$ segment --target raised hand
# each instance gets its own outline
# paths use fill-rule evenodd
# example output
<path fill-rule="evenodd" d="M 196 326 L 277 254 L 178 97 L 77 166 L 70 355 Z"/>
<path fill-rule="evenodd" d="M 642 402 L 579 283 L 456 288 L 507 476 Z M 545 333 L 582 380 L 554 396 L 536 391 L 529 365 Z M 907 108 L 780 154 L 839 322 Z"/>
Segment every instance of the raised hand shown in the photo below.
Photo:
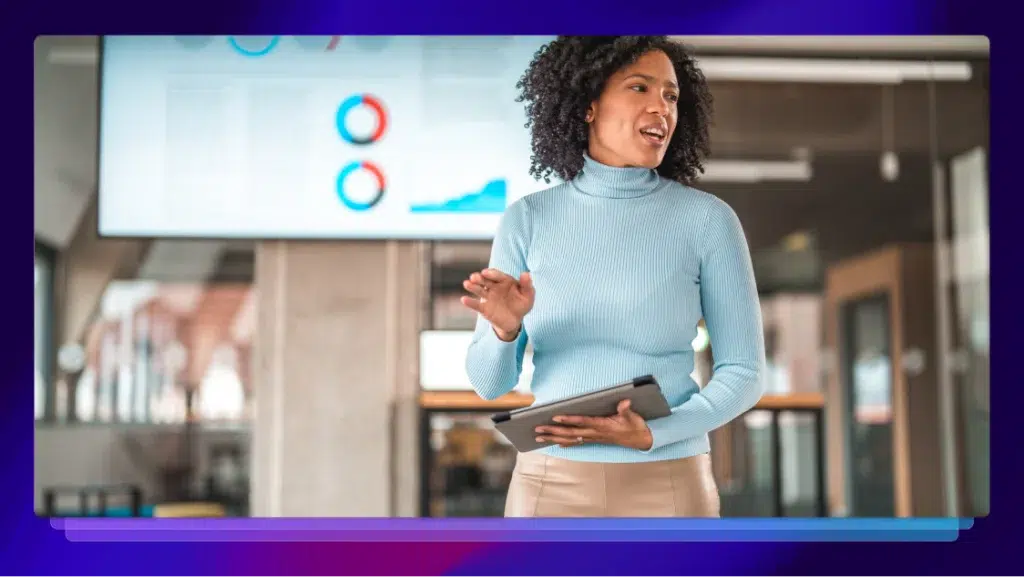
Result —
<path fill-rule="evenodd" d="M 521 329 L 523 318 L 533 308 L 535 293 L 530 273 L 525 272 L 517 279 L 498 270 L 489 268 L 472 274 L 463 283 L 464 288 L 474 296 L 465 296 L 460 299 L 463 305 L 481 314 L 491 325 L 499 338 L 506 341 L 512 341 L 517 337 Z"/>

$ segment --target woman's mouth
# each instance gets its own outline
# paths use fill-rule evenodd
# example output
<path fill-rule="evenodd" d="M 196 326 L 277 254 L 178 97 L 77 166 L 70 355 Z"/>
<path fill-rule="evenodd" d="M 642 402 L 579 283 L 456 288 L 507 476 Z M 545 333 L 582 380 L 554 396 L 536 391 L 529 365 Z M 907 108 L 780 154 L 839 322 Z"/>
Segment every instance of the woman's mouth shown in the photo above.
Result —
<path fill-rule="evenodd" d="M 664 128 L 658 127 L 647 127 L 641 129 L 640 132 L 643 138 L 650 144 L 656 146 L 660 146 L 664 144 L 667 136 L 667 132 Z"/>

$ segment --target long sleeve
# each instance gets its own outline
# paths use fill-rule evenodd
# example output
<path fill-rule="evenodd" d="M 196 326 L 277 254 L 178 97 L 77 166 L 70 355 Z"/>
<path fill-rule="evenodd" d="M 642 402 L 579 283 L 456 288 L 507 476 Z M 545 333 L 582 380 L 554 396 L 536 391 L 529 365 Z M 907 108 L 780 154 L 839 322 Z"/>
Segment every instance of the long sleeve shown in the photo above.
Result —
<path fill-rule="evenodd" d="M 707 433 L 726 424 L 754 406 L 762 396 L 765 361 L 764 340 L 760 305 L 747 242 L 738 218 L 727 204 L 716 200 L 712 205 L 707 219 L 700 273 L 700 291 L 701 305 L 714 356 L 713 376 L 705 387 L 673 410 L 672 415 L 648 422 L 654 441 L 649 452 L 668 444 Z"/>
<path fill-rule="evenodd" d="M 473 338 L 467 353 L 466 369 L 470 382 L 478 395 L 487 400 L 495 399 L 511 391 L 517 384 L 521 374 L 528 337 L 524 327 L 515 341 L 505 342 L 498 338 L 487 319 L 478 316 Z M 526 199 L 522 199 L 510 206 L 503 215 L 492 245 L 489 267 L 499 270 L 516 278 L 522 273 L 527 271 L 526 256 L 531 236 L 530 223 Z"/>

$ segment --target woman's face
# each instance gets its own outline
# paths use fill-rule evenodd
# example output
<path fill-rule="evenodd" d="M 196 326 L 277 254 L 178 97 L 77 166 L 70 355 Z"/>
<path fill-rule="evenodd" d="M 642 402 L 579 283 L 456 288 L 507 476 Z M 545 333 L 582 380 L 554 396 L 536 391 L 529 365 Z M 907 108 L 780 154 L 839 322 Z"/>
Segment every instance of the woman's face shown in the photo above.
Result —
<path fill-rule="evenodd" d="M 589 126 L 589 154 L 595 160 L 608 166 L 655 168 L 661 164 L 677 123 L 678 83 L 672 63 L 663 51 L 652 51 L 642 56 L 634 63 L 618 71 L 610 77 L 597 101 L 592 103 L 587 115 Z"/>

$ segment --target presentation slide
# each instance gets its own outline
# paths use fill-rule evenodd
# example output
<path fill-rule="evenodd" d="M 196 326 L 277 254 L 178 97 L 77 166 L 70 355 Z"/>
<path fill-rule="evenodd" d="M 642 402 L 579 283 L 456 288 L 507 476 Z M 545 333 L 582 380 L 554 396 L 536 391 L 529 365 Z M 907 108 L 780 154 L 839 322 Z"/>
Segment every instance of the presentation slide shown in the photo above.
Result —
<path fill-rule="evenodd" d="M 99 191 L 99 232 L 102 236 L 287 239 L 492 239 L 503 210 L 523 196 L 552 185 L 529 176 L 530 145 L 524 106 L 516 101 L 516 84 L 537 49 L 551 37 L 497 36 L 454 37 L 384 36 L 106 36 L 102 46 Z"/>

